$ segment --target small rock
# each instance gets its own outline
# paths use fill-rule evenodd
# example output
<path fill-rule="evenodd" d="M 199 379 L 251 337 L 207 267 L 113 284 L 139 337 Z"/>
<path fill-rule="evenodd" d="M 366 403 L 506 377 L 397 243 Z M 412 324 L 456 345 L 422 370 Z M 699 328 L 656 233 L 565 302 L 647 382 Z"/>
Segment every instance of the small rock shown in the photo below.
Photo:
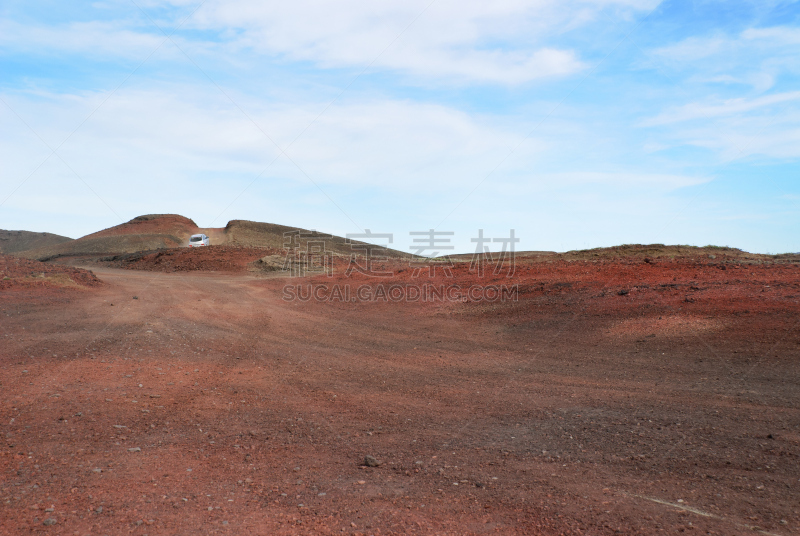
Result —
<path fill-rule="evenodd" d="M 57 522 L 58 521 L 54 518 L 49 518 L 45 520 L 44 520 L 43 524 L 46 526 L 51 526 L 56 524 Z"/>
<path fill-rule="evenodd" d="M 141 452 L 141 448 L 139 447 L 134 447 L 127 450 L 130 452 Z"/>
<path fill-rule="evenodd" d="M 103 508 L 102 506 L 98 506 L 95 510 L 95 512 L 99 514 L 103 512 Z"/>
<path fill-rule="evenodd" d="M 139 299 L 138 296 L 133 296 L 133 298 L 131 299 L 137 300 Z"/>
<path fill-rule="evenodd" d="M 367 466 L 368 467 L 377 467 L 381 464 L 380 463 L 376 458 L 370 455 L 366 455 L 364 459 L 363 465 Z"/>

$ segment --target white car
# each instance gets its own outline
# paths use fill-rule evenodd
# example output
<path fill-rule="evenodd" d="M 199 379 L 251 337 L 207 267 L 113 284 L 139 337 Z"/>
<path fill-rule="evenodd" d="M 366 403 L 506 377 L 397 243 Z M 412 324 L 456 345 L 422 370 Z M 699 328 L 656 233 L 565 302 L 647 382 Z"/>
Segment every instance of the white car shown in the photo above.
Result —
<path fill-rule="evenodd" d="M 191 235 L 189 243 L 189 247 L 209 246 L 210 244 L 209 238 L 204 234 Z"/>

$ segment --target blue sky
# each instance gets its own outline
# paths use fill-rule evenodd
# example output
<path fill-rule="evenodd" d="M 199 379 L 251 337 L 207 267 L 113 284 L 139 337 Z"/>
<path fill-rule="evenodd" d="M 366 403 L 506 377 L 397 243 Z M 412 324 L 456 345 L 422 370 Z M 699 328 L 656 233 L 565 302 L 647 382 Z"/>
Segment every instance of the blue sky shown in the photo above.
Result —
<path fill-rule="evenodd" d="M 120 0 L 73 2 L 5 0 L 0 8 L 0 228 L 55 232 L 76 237 L 149 213 L 181 213 L 203 226 L 223 226 L 229 219 L 250 219 L 318 229 L 342 235 L 366 230 L 394 234 L 394 247 L 409 249 L 409 232 L 431 229 L 454 232 L 454 250 L 468 252 L 479 228 L 489 237 L 506 236 L 513 227 L 525 250 L 564 250 L 632 243 L 716 244 L 769 253 L 800 251 L 800 3 L 772 1 L 746 2 L 627 0 L 512 0 L 501 2 L 426 0 L 264 2 L 251 0 Z"/>

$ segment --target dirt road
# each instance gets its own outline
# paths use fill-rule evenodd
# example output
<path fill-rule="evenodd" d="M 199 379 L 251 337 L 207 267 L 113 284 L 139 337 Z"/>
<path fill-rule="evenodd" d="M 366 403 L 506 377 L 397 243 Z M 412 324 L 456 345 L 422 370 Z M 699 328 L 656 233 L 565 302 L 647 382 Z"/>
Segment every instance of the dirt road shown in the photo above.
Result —
<path fill-rule="evenodd" d="M 0 294 L 0 402 L 0 531 L 5 534 L 650 534 L 685 532 L 700 534 L 797 534 L 800 526 L 800 340 L 797 299 L 753 296 L 763 307 L 733 300 L 711 313 L 690 302 L 638 301 L 623 293 L 601 294 L 541 277 L 543 292 L 503 306 L 461 304 L 288 302 L 282 299 L 285 281 L 238 274 L 178 274 L 96 269 L 102 288 L 37 294 L 29 289 Z M 746 285 L 767 285 L 769 268 L 753 268 Z M 574 271 L 587 281 L 596 275 L 575 265 Z M 702 267 L 691 274 L 701 287 L 706 274 Z M 377 468 L 363 465 L 367 454 L 379 462 Z"/>

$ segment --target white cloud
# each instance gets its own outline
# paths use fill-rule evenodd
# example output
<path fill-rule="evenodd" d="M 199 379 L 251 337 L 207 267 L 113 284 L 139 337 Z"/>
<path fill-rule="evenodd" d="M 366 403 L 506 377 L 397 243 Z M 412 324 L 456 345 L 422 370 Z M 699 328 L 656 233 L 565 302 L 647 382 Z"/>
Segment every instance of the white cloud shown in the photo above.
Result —
<path fill-rule="evenodd" d="M 692 36 L 675 43 L 651 50 L 652 55 L 677 66 L 689 67 L 701 64 L 706 65 L 705 59 L 724 57 L 725 61 L 716 67 L 721 68 L 729 68 L 738 62 L 750 62 L 754 56 L 769 56 L 777 53 L 781 49 L 800 43 L 800 28 L 776 26 L 777 27 L 749 28 L 736 35 L 719 34 L 708 36 Z M 795 56 L 799 55 L 796 49 L 790 49 L 786 51 Z"/>
<path fill-rule="evenodd" d="M 800 100 L 800 96 L 788 94 L 778 98 L 753 99 L 757 102 L 738 100 L 730 106 L 693 106 L 677 112 L 676 115 L 683 114 L 682 121 L 668 125 L 671 129 L 662 134 L 662 139 L 673 146 L 688 145 L 710 149 L 719 155 L 723 161 L 730 161 L 752 156 L 759 156 L 780 159 L 800 158 L 800 110 L 797 106 L 789 108 L 780 106 L 775 109 L 769 109 L 769 104 L 795 101 Z"/>
<path fill-rule="evenodd" d="M 637 173 L 631 172 L 567 172 L 547 175 L 546 179 L 561 185 L 575 186 L 580 185 L 600 185 L 605 187 L 624 188 L 635 188 L 645 190 L 657 189 L 663 191 L 670 191 L 692 186 L 696 186 L 711 181 L 712 177 L 700 177 L 685 175 L 644 172 Z"/>
<path fill-rule="evenodd" d="M 800 91 L 778 93 L 755 98 L 743 98 L 729 99 L 715 104 L 699 103 L 691 103 L 671 109 L 643 122 L 642 126 L 655 126 L 702 119 L 706 119 L 738 115 L 779 104 L 792 102 L 800 100 Z"/>
<path fill-rule="evenodd" d="M 776 81 L 776 77 L 773 73 L 763 72 L 753 72 L 745 73 L 735 76 L 724 74 L 713 76 L 698 75 L 691 78 L 691 82 L 700 84 L 709 83 L 731 85 L 743 85 L 752 87 L 757 93 L 762 93 L 767 91 L 775 85 Z"/>
<path fill-rule="evenodd" d="M 416 78 L 463 83 L 516 84 L 568 75 L 586 68 L 576 51 L 555 44 L 562 33 L 595 21 L 602 9 L 607 16 L 623 20 L 653 8 L 659 0 L 573 0 L 565 3 L 552 0 L 515 0 L 504 2 L 487 2 L 476 0 L 392 0 L 377 2 L 362 0 L 273 2 L 267 3 L 250 0 L 206 0 L 173 38 L 186 50 L 224 56 L 239 62 L 243 51 L 250 51 L 287 61 L 312 62 L 316 67 L 390 70 Z M 81 53 L 90 56 L 119 56 L 142 59 L 162 43 L 164 36 L 147 18 L 134 10 L 134 17 L 111 21 L 75 22 L 52 26 L 0 20 L 0 44 L 5 48 L 37 53 Z M 167 33 L 197 6 L 182 1 L 142 3 Z M 158 8 L 177 5 L 181 7 L 166 11 L 173 20 L 164 20 L 165 12 Z M 192 29 L 215 32 L 202 34 L 180 33 Z"/>
<path fill-rule="evenodd" d="M 791 27 L 769 27 L 767 28 L 753 28 L 743 31 L 741 35 L 745 40 L 760 40 L 771 41 L 777 44 L 784 45 L 793 45 L 800 44 L 800 29 Z"/>
<path fill-rule="evenodd" d="M 328 199 L 305 177 L 304 172 L 362 225 L 404 228 L 424 219 L 422 227 L 434 225 L 482 180 L 473 201 L 516 205 L 588 188 L 634 199 L 699 184 L 697 177 L 635 169 L 620 171 L 576 171 L 577 166 L 592 167 L 570 156 L 573 145 L 586 146 L 593 133 L 576 131 L 559 124 L 547 125 L 519 145 L 531 129 L 516 117 L 470 115 L 447 106 L 402 100 L 377 99 L 330 107 L 287 151 L 302 172 L 283 156 L 215 223 L 224 224 L 225 218 L 249 218 L 324 228 L 335 226 L 354 231 Z M 59 213 L 52 205 L 57 198 L 71 199 L 65 212 L 93 214 L 95 218 L 114 218 L 105 203 L 124 219 L 145 212 L 182 212 L 208 225 L 279 153 L 262 132 L 219 94 L 193 86 L 171 85 L 147 91 L 122 88 L 89 119 L 58 152 L 80 176 L 79 180 L 58 158 L 51 158 L 5 206 L 4 210 Z M 39 93 L 2 96 L 54 148 L 89 114 L 103 94 L 49 95 Z M 0 172 L 3 199 L 49 152 L 8 110 L 0 117 L 8 126 L 0 137 L 4 165 Z M 314 117 L 321 106 L 266 103 L 231 93 L 263 130 L 285 149 Z M 484 181 L 488 173 L 503 161 L 502 168 Z M 385 220 L 387 207 L 394 207 L 391 221 Z"/>
<path fill-rule="evenodd" d="M 755 155 L 781 159 L 793 159 L 800 158 L 800 126 L 800 113 L 794 112 L 754 118 L 737 118 L 717 124 L 712 127 L 702 126 L 687 129 L 676 134 L 690 144 L 711 149 L 719 152 L 723 160 L 729 161 Z"/>
<path fill-rule="evenodd" d="M 98 21 L 78 22 L 55 26 L 23 24 L 12 20 L 0 19 L 0 47 L 31 53 L 48 53 L 52 54 L 79 53 L 95 57 L 120 57 L 142 60 L 161 45 L 165 36 L 141 32 L 127 27 L 125 22 L 102 22 Z"/>
<path fill-rule="evenodd" d="M 677 43 L 662 47 L 657 48 L 652 51 L 653 55 L 663 60 L 680 64 L 688 62 L 695 63 L 701 60 L 717 55 L 730 49 L 731 45 L 731 40 L 726 37 L 720 36 L 712 37 L 690 37 Z"/>
<path fill-rule="evenodd" d="M 651 9 L 658 2 L 646 1 L 555 2 L 550 0 L 491 2 L 472 0 L 439 0 L 431 4 L 428 0 L 393 0 L 381 2 L 354 0 L 331 2 L 298 1 L 266 4 L 249 0 L 218 1 L 208 0 L 188 24 L 198 28 L 240 32 L 237 41 L 238 45 L 294 60 L 310 61 L 324 67 L 367 66 L 374 62 L 374 67 L 395 70 L 418 76 L 496 83 L 516 84 L 543 78 L 566 75 L 584 68 L 575 52 L 547 45 L 547 40 L 578 23 L 593 19 L 598 10 L 612 6 L 627 12 Z"/>
<path fill-rule="evenodd" d="M 325 103 L 299 105 L 266 103 L 234 95 L 257 126 L 214 90 L 175 85 L 149 91 L 120 89 L 60 148 L 59 153 L 86 181 L 118 186 L 119 196 L 140 195 L 131 184 L 207 177 L 213 182 L 224 177 L 255 178 L 280 152 L 266 135 L 288 152 L 292 162 L 282 155 L 263 176 L 308 183 L 303 171 L 319 184 L 339 184 L 355 186 L 378 186 L 385 192 L 427 188 L 444 189 L 460 183 L 464 177 L 487 172 L 525 135 L 499 117 L 474 117 L 446 106 L 401 100 L 375 100 L 331 107 L 289 148 L 293 140 L 314 118 Z M 102 95 L 38 95 L 33 96 L 9 95 L 2 97 L 54 148 L 93 110 Z M 7 113 L 9 127 L 1 138 L 7 160 L 1 172 L 4 184 L 14 184 L 48 152 L 15 117 Z M 517 152 L 528 163 L 542 147 L 534 138 Z"/>
<path fill-rule="evenodd" d="M 672 93 L 661 112 L 640 122 L 639 126 L 660 128 L 659 142 L 673 146 L 688 145 L 711 149 L 727 161 L 753 155 L 775 158 L 794 158 L 799 156 L 797 118 L 800 113 L 800 93 L 790 81 L 800 72 L 800 29 L 783 26 L 745 29 L 737 34 L 719 33 L 707 36 L 691 36 L 673 44 L 655 49 L 651 52 L 648 67 L 669 68 L 679 76 L 686 76 L 681 89 Z M 675 104 L 680 98 L 684 104 Z M 692 95 L 687 103 L 686 95 Z"/>
<path fill-rule="evenodd" d="M 800 52 L 796 46 L 800 41 L 800 29 L 780 26 L 761 28 L 749 28 L 736 35 L 720 33 L 708 36 L 692 36 L 672 44 L 653 49 L 645 66 L 659 69 L 665 67 L 680 72 L 695 72 L 689 81 L 750 85 L 757 92 L 762 93 L 772 88 L 784 74 L 800 74 Z"/>

